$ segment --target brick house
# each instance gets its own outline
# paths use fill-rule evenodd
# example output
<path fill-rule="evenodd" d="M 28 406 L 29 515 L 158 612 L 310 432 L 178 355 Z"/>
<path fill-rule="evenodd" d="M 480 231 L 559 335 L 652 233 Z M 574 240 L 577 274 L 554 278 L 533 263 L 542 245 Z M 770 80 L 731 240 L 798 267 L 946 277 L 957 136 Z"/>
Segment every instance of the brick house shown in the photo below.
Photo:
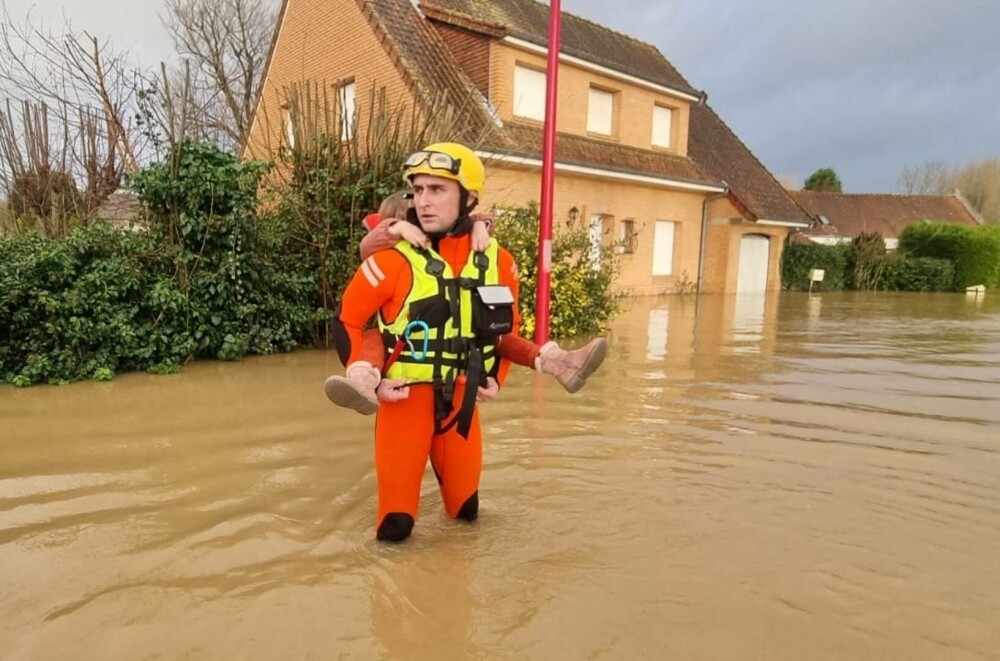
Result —
<path fill-rule="evenodd" d="M 830 192 L 797 191 L 790 193 L 814 221 L 812 228 L 799 231 L 793 236 L 794 240 L 830 245 L 849 242 L 860 234 L 876 232 L 882 236 L 889 250 L 897 248 L 899 236 L 907 225 L 923 222 L 947 223 L 974 226 L 982 224 L 982 219 L 958 191 L 946 196 L 871 194 L 849 194 Z"/>
<path fill-rule="evenodd" d="M 622 270 L 615 287 L 632 294 L 654 294 L 696 289 L 706 292 L 778 291 L 780 252 L 790 229 L 807 227 L 806 214 L 714 112 L 699 92 L 652 46 L 567 13 L 563 13 L 554 216 L 556 225 L 584 227 L 595 243 L 622 245 Z M 265 157 L 285 140 L 281 89 L 290 84 L 312 80 L 332 87 L 346 112 L 366 118 L 369 89 L 384 89 L 388 98 L 426 116 L 446 105 L 465 114 L 488 172 L 483 204 L 522 204 L 539 199 L 544 103 L 548 6 L 530 0 L 424 0 L 418 5 L 407 0 L 284 0 L 254 119 L 244 149 L 244 156 Z"/>

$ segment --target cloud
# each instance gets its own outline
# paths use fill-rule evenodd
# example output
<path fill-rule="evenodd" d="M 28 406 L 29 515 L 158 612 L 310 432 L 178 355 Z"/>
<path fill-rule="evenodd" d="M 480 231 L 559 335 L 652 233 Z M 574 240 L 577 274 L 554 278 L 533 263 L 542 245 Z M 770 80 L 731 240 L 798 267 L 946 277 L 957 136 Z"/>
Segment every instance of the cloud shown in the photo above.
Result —
<path fill-rule="evenodd" d="M 789 0 L 758 0 L 752 3 L 688 0 L 663 4 L 657 0 L 632 0 L 623 4 L 585 0 L 567 9 L 657 46 L 693 85 L 706 91 L 714 108 L 772 171 L 808 174 L 817 168 L 832 164 L 850 190 L 892 190 L 901 168 L 939 159 L 955 164 L 1000 153 L 1000 132 L 994 128 L 996 107 L 1000 107 L 1000 47 L 995 33 L 1000 21 L 1000 3 L 989 0 L 842 0 L 826 3 L 806 3 Z"/>
<path fill-rule="evenodd" d="M 158 2 L 153 8 L 148 1 L 122 0 L 3 0 L 11 20 L 21 25 L 27 20 L 35 27 L 57 34 L 62 34 L 68 23 L 75 32 L 85 31 L 103 41 L 108 40 L 116 52 L 128 51 L 136 63 L 150 68 L 173 56 L 173 48 L 169 37 L 163 27 L 157 12 L 160 8 Z"/>

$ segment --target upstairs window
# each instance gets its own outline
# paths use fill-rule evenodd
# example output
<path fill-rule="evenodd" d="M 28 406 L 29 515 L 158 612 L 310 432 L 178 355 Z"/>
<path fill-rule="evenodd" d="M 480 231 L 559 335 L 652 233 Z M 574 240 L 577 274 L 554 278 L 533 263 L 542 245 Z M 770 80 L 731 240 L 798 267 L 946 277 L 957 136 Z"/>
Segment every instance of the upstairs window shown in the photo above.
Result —
<path fill-rule="evenodd" d="M 544 121 L 545 111 L 545 98 L 546 76 L 544 72 L 517 65 L 514 72 L 514 85 L 513 114 L 519 117 L 540 121 Z"/>
<path fill-rule="evenodd" d="M 587 120 L 587 132 L 610 136 L 613 129 L 614 103 L 614 93 L 590 86 L 589 93 L 588 113 Z"/>
<path fill-rule="evenodd" d="M 354 134 L 356 114 L 356 84 L 352 78 L 337 85 L 337 91 L 341 114 L 341 140 L 346 141 L 350 140 Z"/>
<path fill-rule="evenodd" d="M 652 133 L 652 145 L 656 147 L 671 149 L 673 116 L 674 112 L 673 109 L 658 105 L 655 105 L 653 110 Z"/>

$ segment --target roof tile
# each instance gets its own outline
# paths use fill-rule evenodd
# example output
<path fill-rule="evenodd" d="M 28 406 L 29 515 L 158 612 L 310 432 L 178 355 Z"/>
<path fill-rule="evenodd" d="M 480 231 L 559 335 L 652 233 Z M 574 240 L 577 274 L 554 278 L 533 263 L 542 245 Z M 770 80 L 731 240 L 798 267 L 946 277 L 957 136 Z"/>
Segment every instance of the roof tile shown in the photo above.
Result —
<path fill-rule="evenodd" d="M 797 191 L 792 193 L 798 203 L 814 217 L 825 216 L 840 236 L 855 236 L 867 232 L 877 232 L 885 238 L 897 238 L 905 227 L 916 222 L 929 221 L 970 225 L 979 225 L 975 218 L 956 196 L 926 196 L 875 194 L 850 194 L 827 192 Z M 804 234 L 829 233 L 810 229 Z"/>
<path fill-rule="evenodd" d="M 563 11 L 560 27 L 560 51 L 621 72 L 695 96 L 700 95 L 654 46 Z M 549 6 L 533 0 L 425 0 L 420 4 L 427 7 L 440 20 L 444 20 L 440 12 L 463 16 L 480 23 L 506 26 L 510 35 L 546 48 L 548 41 Z"/>
<path fill-rule="evenodd" d="M 719 180 L 706 174 L 690 159 L 660 152 L 636 148 L 571 134 L 559 133 L 556 139 L 557 162 L 654 177 L 690 183 L 720 185 Z M 506 154 L 540 159 L 542 154 L 543 133 L 540 127 L 531 126 L 510 122 L 505 125 L 502 139 L 498 136 L 481 146 Z"/>
<path fill-rule="evenodd" d="M 376 27 L 383 29 L 385 37 L 392 43 L 394 52 L 400 59 L 400 64 L 414 83 L 416 94 L 426 106 L 432 109 L 435 104 L 444 102 L 470 121 L 472 133 L 477 133 L 492 125 L 492 120 L 487 110 L 486 100 L 457 64 L 444 41 L 432 26 L 425 20 L 411 3 L 405 0 L 357 0 L 363 11 L 368 12 L 375 18 Z"/>
<path fill-rule="evenodd" d="M 727 183 L 733 193 L 751 215 L 758 219 L 789 221 L 805 221 L 807 214 L 745 145 L 706 103 L 701 106 L 692 106 L 689 134 L 689 153 L 692 159 L 713 176 Z"/>

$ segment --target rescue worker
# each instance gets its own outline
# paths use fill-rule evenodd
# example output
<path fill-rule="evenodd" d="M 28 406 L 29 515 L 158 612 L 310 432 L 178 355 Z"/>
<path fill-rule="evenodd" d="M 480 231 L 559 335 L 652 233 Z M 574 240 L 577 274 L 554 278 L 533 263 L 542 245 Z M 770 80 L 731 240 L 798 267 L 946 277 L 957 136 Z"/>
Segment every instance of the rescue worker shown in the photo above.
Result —
<path fill-rule="evenodd" d="M 510 366 L 495 355 L 498 339 L 518 327 L 518 276 L 513 257 L 492 238 L 484 252 L 472 251 L 470 213 L 478 202 L 486 176 L 482 162 L 468 147 L 455 143 L 435 143 L 408 157 L 402 174 L 413 190 L 413 206 L 408 212 L 430 241 L 430 249 L 418 248 L 401 239 L 392 249 L 378 252 L 365 259 L 346 289 L 334 327 L 338 351 L 349 372 L 362 353 L 363 328 L 376 312 L 386 353 L 385 374 L 376 387 L 380 403 L 375 432 L 375 460 L 378 483 L 377 540 L 400 543 L 410 535 L 417 517 L 421 482 L 426 463 L 430 458 L 448 516 L 471 522 L 478 517 L 478 492 L 482 461 L 482 442 L 476 402 L 494 400 Z"/>
<path fill-rule="evenodd" d="M 607 352 L 607 339 L 597 338 L 576 350 L 565 350 L 552 340 L 541 346 L 519 336 L 516 331 L 499 338 L 497 353 L 501 358 L 552 376 L 571 394 L 583 388 L 587 379 L 602 364 Z M 366 415 L 374 414 L 379 407 L 376 389 L 381 378 L 385 356 L 379 331 L 371 328 L 363 337 L 363 351 L 356 361 L 346 370 L 344 376 L 334 375 L 327 379 L 324 386 L 327 397 L 334 403 Z M 402 192 L 396 192 L 384 200 L 377 213 L 367 215 L 362 222 L 367 232 L 360 245 L 361 259 L 365 260 L 380 250 L 392 248 L 401 238 L 415 247 L 429 247 L 429 241 L 418 225 L 406 220 L 410 202 Z M 471 235 L 472 250 L 487 249 L 493 230 L 492 218 L 487 214 L 471 213 Z"/>

